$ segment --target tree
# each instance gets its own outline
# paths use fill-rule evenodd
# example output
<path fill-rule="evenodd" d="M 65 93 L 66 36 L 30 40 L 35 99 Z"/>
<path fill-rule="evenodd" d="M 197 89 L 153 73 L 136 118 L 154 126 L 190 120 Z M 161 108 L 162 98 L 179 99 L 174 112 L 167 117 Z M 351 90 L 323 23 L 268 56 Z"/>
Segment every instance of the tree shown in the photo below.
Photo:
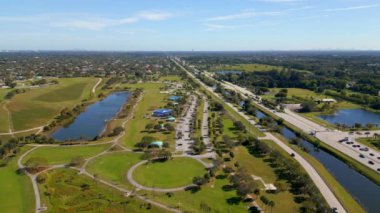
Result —
<path fill-rule="evenodd" d="M 83 157 L 79 156 L 72 158 L 70 164 L 69 162 L 69 166 L 75 167 L 78 166 L 82 165 L 85 161 L 85 159 Z"/>
<path fill-rule="evenodd" d="M 245 127 L 243 123 L 240 121 L 235 121 L 234 123 L 233 121 L 234 128 L 239 131 L 245 131 Z"/>
<path fill-rule="evenodd" d="M 29 171 L 35 171 L 40 169 L 48 165 L 48 161 L 44 158 L 40 157 L 33 157 L 29 159 L 25 164 L 25 165 Z"/>
<path fill-rule="evenodd" d="M 147 125 L 146 123 L 145 129 L 149 132 L 154 128 L 154 124 L 152 123 L 148 123 Z"/>

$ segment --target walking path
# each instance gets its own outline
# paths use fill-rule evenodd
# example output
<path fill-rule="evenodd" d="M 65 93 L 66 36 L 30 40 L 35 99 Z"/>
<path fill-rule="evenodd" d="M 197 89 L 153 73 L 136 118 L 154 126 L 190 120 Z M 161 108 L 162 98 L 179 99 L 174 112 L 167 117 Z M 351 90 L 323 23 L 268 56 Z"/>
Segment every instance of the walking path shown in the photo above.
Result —
<path fill-rule="evenodd" d="M 337 211 L 342 213 L 346 211 L 340 202 L 334 194 L 314 168 L 301 156 L 295 153 L 296 152 L 273 135 L 271 133 L 265 132 L 265 137 L 259 139 L 268 139 L 273 141 L 289 154 L 295 154 L 294 159 L 299 162 L 299 163 L 304 169 L 308 174 L 315 184 L 328 204 L 332 208 L 337 208 Z M 216 93 L 213 90 L 198 79 L 190 72 L 176 61 L 172 59 L 173 62 L 183 70 L 193 79 L 197 82 L 208 91 L 213 94 L 224 102 L 224 100 Z M 252 120 L 245 114 L 239 110 L 231 104 L 227 102 L 225 102 L 228 106 L 232 108 L 234 111 L 238 113 L 252 125 L 254 126 L 256 123 Z"/>
<path fill-rule="evenodd" d="M 92 89 L 92 93 L 95 94 L 96 93 L 96 89 L 98 85 L 102 82 L 102 78 L 99 78 L 98 82 L 94 85 Z"/>

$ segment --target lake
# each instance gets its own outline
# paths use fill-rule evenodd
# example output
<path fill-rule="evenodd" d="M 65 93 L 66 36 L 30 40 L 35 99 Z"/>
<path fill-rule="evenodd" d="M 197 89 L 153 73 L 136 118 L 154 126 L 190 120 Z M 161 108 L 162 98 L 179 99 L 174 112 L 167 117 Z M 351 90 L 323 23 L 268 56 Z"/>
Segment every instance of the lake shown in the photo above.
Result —
<path fill-rule="evenodd" d="M 349 126 L 353 126 L 355 123 L 359 123 L 363 125 L 364 126 L 369 123 L 380 125 L 380 114 L 365 110 L 361 109 L 343 109 L 338 111 L 334 114 L 328 115 L 323 115 L 317 116 L 320 118 L 333 124 L 338 123 L 345 124 Z"/>
<path fill-rule="evenodd" d="M 230 74 L 242 74 L 242 71 L 232 70 L 219 70 L 214 72 L 217 74 L 223 75 Z"/>
<path fill-rule="evenodd" d="M 117 114 L 128 99 L 130 94 L 129 92 L 124 91 L 122 92 L 117 92 L 113 93 L 102 100 L 88 106 L 86 110 L 78 115 L 73 122 L 66 127 L 62 127 L 52 134 L 51 137 L 58 141 L 63 141 L 83 139 L 90 140 L 101 134 L 105 127 L 108 120 L 112 119 Z"/>

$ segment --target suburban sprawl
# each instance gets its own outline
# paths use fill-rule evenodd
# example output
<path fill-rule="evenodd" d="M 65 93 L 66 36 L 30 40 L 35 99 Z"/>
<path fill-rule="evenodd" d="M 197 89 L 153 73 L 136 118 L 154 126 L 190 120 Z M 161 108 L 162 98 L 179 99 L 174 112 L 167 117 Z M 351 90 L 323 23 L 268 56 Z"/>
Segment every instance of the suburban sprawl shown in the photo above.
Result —
<path fill-rule="evenodd" d="M 262 52 L 116 52 L 66 51 L 16 51 L 12 52 L 0 52 L 0 208 L 3 213 L 26 212 L 208 212 L 222 213 L 265 212 L 287 213 L 298 212 L 379 213 L 380 204 L 380 53 L 375 51 L 349 52 L 298 51 Z"/>

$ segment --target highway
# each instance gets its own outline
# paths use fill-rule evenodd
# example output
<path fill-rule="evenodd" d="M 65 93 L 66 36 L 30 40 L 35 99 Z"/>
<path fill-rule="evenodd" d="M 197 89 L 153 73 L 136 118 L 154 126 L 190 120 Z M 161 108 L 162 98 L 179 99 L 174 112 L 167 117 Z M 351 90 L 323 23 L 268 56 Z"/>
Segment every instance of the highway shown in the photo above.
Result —
<path fill-rule="evenodd" d="M 301 156 L 295 153 L 296 152 L 278 139 L 272 134 L 268 132 L 265 132 L 265 137 L 259 139 L 269 139 L 273 141 L 277 144 L 289 154 L 295 154 L 294 158 L 304 169 L 308 174 L 317 187 L 328 204 L 332 208 L 336 208 L 338 212 L 346 212 L 346 211 L 340 202 L 328 186 L 323 179 L 308 161 L 307 161 Z M 236 112 L 240 114 L 244 118 L 252 125 L 254 126 L 256 123 L 252 120 L 245 114 L 241 111 L 240 111 L 230 103 L 224 101 L 222 97 L 219 96 L 219 94 L 215 93 L 214 90 L 206 85 L 198 79 L 190 72 L 175 60 L 172 59 L 173 62 L 183 70 L 193 79 L 197 82 L 209 92 L 213 94 L 230 107 Z"/>
<path fill-rule="evenodd" d="M 362 144 L 358 143 L 357 141 L 353 144 L 348 144 L 345 142 L 338 142 L 346 137 L 347 137 L 354 141 L 360 135 L 349 135 L 349 132 L 343 132 L 336 130 L 327 129 L 320 125 L 305 118 L 290 110 L 286 109 L 282 112 L 274 111 L 266 107 L 262 104 L 255 100 L 253 100 L 256 104 L 278 116 L 282 118 L 308 134 L 315 132 L 315 136 L 321 141 L 330 146 L 361 163 L 366 166 L 376 171 L 380 172 L 378 169 L 380 169 L 380 152 Z M 246 97 L 252 97 L 257 96 L 247 89 L 233 84 L 228 82 L 221 82 L 223 86 L 227 88 L 235 91 L 240 93 Z M 368 148 L 368 151 L 362 151 L 359 149 L 364 147 Z M 360 132 L 361 137 L 365 137 L 365 131 Z M 376 133 L 380 133 L 380 131 L 369 131 L 372 134 Z M 360 147 L 353 147 L 353 145 L 360 145 Z M 210 78 L 211 76 L 209 73 L 208 75 Z M 369 163 L 370 160 L 372 164 Z"/>

